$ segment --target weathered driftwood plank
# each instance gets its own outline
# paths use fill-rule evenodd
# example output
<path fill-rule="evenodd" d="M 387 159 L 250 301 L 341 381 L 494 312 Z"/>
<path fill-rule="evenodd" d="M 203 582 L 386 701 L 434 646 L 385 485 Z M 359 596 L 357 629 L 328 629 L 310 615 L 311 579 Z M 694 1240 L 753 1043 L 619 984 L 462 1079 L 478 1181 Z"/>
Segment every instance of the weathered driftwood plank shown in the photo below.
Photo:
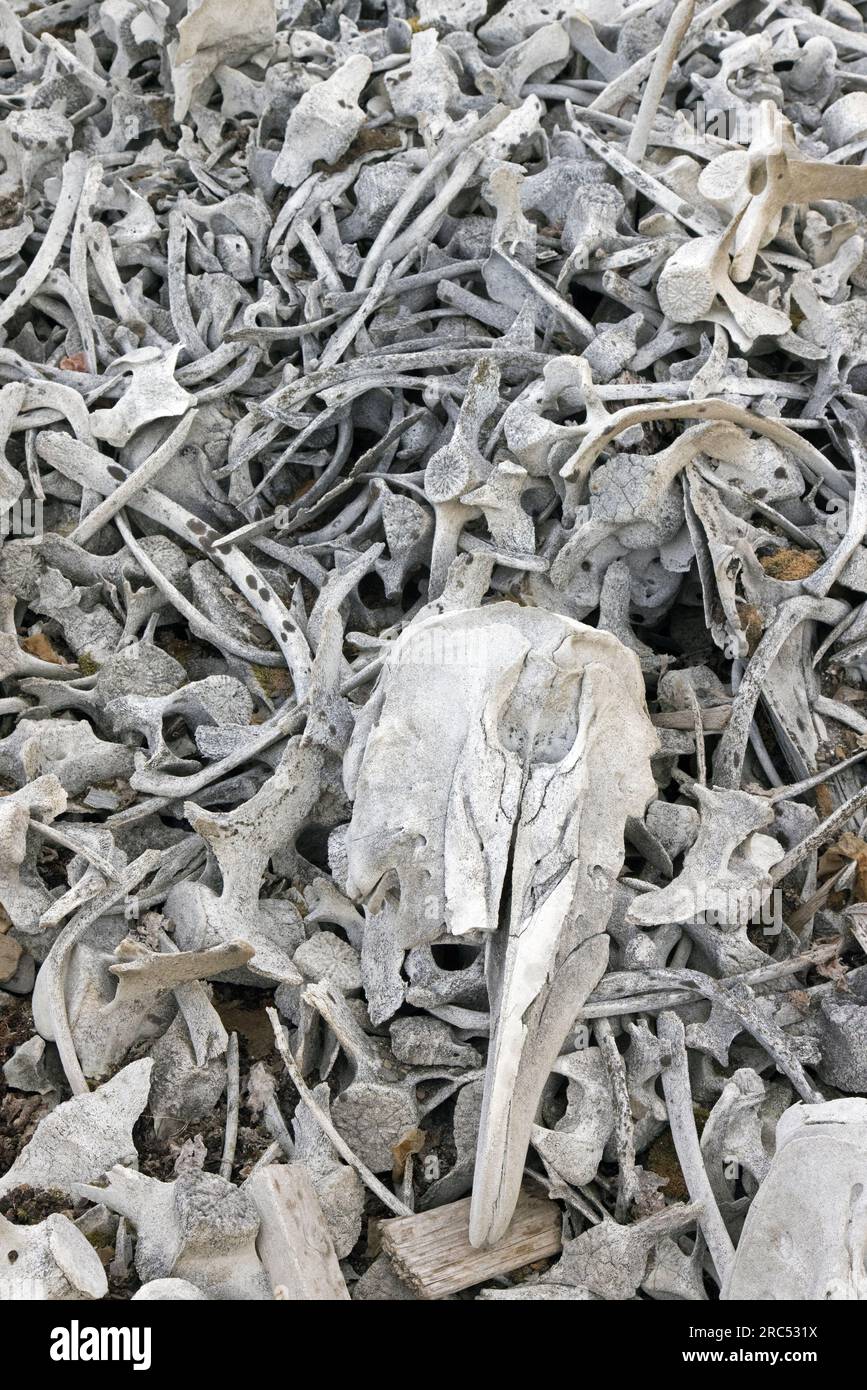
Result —
<path fill-rule="evenodd" d="M 417 1294 L 428 1300 L 441 1298 L 558 1253 L 561 1248 L 561 1222 L 559 1210 L 553 1202 L 522 1192 L 506 1235 L 490 1247 L 476 1248 L 469 1243 L 470 1198 L 465 1199 L 428 1211 L 383 1222 L 381 1227 L 382 1249 L 390 1258 L 398 1274 Z"/>
<path fill-rule="evenodd" d="M 295 1163 L 286 1165 L 270 1165 L 253 1174 L 245 1186 L 260 1213 L 261 1225 L 256 1244 L 257 1251 L 277 1297 L 292 1301 L 308 1301 L 349 1300 L 349 1295 L 325 1219 L 308 1172 L 302 1164 Z"/>

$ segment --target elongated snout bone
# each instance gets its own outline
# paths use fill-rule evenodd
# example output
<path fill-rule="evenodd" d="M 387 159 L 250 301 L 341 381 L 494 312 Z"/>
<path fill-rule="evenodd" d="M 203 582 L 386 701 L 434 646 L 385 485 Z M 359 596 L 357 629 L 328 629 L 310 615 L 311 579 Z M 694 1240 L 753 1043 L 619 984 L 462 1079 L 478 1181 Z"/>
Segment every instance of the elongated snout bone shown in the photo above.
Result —
<path fill-rule="evenodd" d="M 378 1020 L 390 1016 L 402 998 L 399 977 L 403 951 L 445 936 L 483 936 L 493 1023 L 472 1200 L 470 1238 L 476 1246 L 494 1242 L 505 1232 L 514 1210 L 530 1134 L 543 1086 L 579 1008 L 607 967 L 607 924 L 623 856 L 625 819 L 642 815 L 655 790 L 649 761 L 658 744 L 644 705 L 644 688 L 637 657 L 614 637 L 547 611 L 500 602 L 474 611 L 450 612 L 410 625 L 390 654 L 366 727 L 359 727 L 344 770 L 354 809 L 347 837 L 348 892 L 369 913 L 362 958 L 368 1000 Z M 394 946 L 386 966 L 383 949 Z"/>

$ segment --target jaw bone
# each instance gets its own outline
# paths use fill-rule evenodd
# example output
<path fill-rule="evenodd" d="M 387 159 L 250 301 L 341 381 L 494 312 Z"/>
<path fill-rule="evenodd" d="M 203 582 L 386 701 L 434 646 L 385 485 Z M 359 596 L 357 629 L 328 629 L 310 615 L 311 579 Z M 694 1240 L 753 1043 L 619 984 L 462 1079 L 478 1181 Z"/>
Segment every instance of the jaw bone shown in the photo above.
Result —
<path fill-rule="evenodd" d="M 646 712 L 639 662 L 616 638 L 550 612 L 501 603 L 478 610 L 444 614 L 408 628 L 388 660 L 361 749 L 350 750 L 347 768 L 356 800 L 347 838 L 349 895 L 380 915 L 381 884 L 393 885 L 388 927 L 393 936 L 392 973 L 399 973 L 402 950 L 448 935 L 485 941 L 493 1023 L 471 1208 L 470 1239 L 475 1246 L 493 1243 L 505 1232 L 514 1210 L 532 1125 L 544 1083 L 578 1011 L 607 966 L 608 940 L 605 931 L 623 855 L 626 817 L 641 816 L 656 791 L 649 764 L 658 742 Z M 382 1018 L 400 1004 L 400 986 L 370 964 L 365 974 L 382 992 Z M 379 957 L 382 943 L 379 929 L 364 941 Z"/>

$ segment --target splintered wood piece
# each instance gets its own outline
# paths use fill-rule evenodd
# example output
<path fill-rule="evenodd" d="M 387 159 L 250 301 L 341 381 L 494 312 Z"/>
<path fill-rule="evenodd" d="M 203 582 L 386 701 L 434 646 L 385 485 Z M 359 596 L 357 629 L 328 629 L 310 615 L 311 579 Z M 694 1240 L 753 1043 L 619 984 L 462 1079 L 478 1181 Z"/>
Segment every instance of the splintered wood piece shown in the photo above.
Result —
<path fill-rule="evenodd" d="M 290 1301 L 347 1301 L 349 1296 L 328 1227 L 307 1169 L 300 1162 L 286 1165 L 270 1165 L 257 1170 L 244 1185 L 260 1213 L 261 1224 L 256 1243 L 257 1252 L 278 1299 Z"/>
<path fill-rule="evenodd" d="M 419 1296 L 427 1300 L 439 1299 L 558 1253 L 562 1247 L 560 1210 L 549 1200 L 535 1197 L 523 1191 L 506 1234 L 493 1245 L 483 1248 L 472 1247 L 469 1242 L 470 1198 L 407 1217 L 389 1219 L 381 1224 L 382 1249 L 390 1258 L 398 1274 Z"/>

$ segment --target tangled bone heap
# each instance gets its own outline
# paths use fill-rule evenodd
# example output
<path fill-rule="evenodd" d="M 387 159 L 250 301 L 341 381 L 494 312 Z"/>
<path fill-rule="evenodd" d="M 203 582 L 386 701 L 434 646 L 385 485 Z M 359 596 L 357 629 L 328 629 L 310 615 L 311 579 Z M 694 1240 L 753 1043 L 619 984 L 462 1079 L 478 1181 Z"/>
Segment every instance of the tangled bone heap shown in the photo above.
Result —
<path fill-rule="evenodd" d="M 0 1296 L 104 1297 L 107 1280 L 88 1243 L 113 1250 L 113 1288 L 141 1299 L 266 1299 L 279 1284 L 303 1297 L 545 1299 L 864 1299 L 867 1066 L 867 297 L 867 31 L 849 0 L 505 0 L 190 0 L 0 0 L 0 1062 L 0 1245 L 21 1278 L 0 1270 Z M 370 1265 L 369 1218 L 396 1217 Z"/>

